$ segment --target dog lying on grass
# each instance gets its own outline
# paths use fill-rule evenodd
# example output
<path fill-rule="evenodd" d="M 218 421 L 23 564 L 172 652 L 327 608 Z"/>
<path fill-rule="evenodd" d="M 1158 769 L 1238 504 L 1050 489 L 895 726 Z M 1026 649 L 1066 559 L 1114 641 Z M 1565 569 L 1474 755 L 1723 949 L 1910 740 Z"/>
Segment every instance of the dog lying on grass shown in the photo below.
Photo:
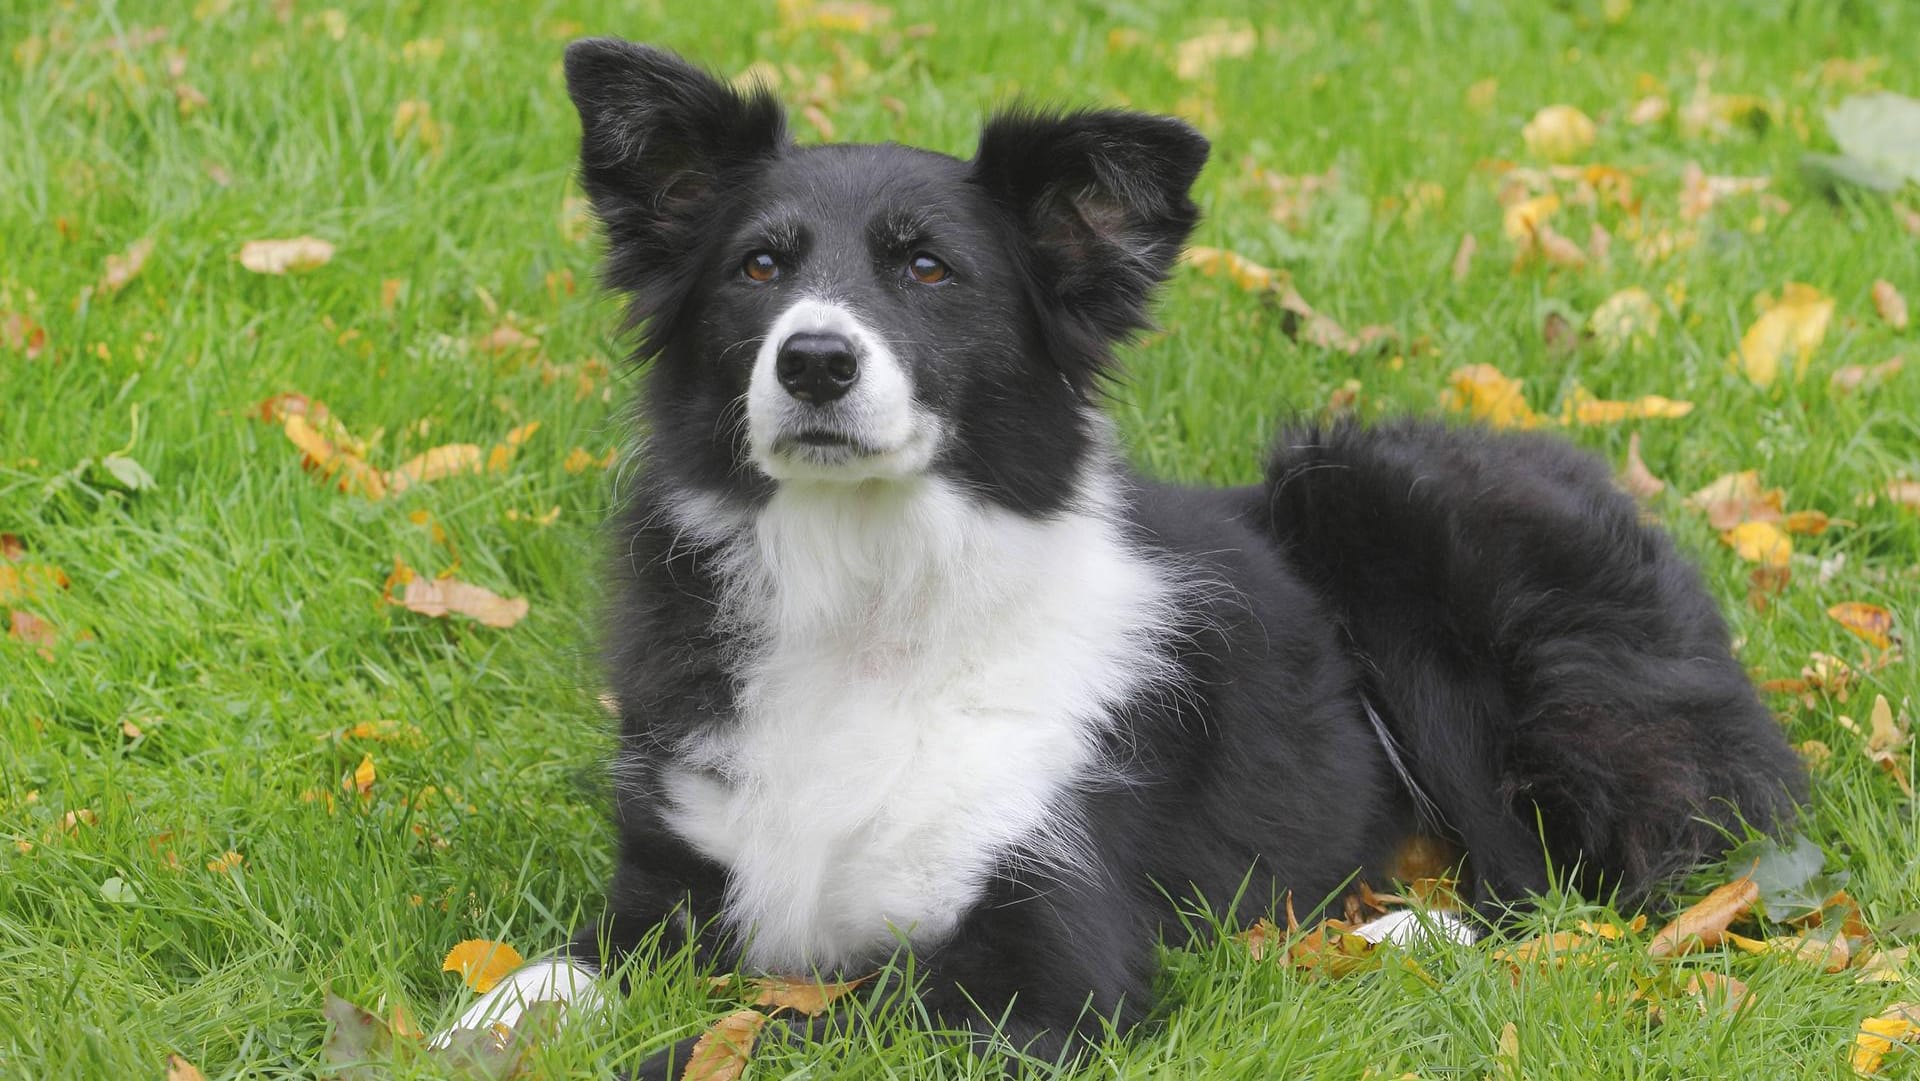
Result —
<path fill-rule="evenodd" d="M 641 480 L 617 524 L 608 662 L 621 713 L 615 811 L 621 845 L 604 919 L 581 931 L 567 959 L 534 964 L 474 1006 L 466 1026 L 530 999 L 594 996 L 594 974 L 652 938 L 720 966 L 799 975 L 861 975 L 909 949 L 924 1009 L 941 1023 L 1052 1061 L 1144 1016 L 1158 943 L 1195 907 L 1233 920 L 1334 897 L 1357 876 L 1381 881 L 1408 840 L 1433 835 L 1464 849 L 1463 893 L 1490 917 L 1556 883 L 1632 903 L 1723 850 L 1732 830 L 1784 828 L 1806 791 L 1801 766 L 1730 651 L 1727 630 L 1694 570 L 1612 485 L 1602 464 L 1559 440 L 1416 422 L 1283 430 L 1261 484 L 1218 490 L 1164 486 L 1130 470 L 1099 405 L 1114 346 L 1136 331 L 1199 215 L 1188 194 L 1209 144 L 1182 121 L 1127 112 L 1011 110 L 988 121 L 970 161 L 898 145 L 795 146 L 769 93 L 740 93 L 669 53 L 598 38 L 567 50 L 566 78 L 582 122 L 581 178 L 607 237 L 606 283 L 629 297 L 646 384 Z M 684 1043 L 642 1071 L 669 1075 Z"/>

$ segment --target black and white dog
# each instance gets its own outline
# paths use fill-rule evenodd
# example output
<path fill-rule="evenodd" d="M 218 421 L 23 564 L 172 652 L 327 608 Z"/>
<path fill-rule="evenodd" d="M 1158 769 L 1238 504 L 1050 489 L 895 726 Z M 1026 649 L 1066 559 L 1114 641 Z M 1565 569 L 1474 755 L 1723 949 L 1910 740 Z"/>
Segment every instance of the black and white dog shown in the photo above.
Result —
<path fill-rule="evenodd" d="M 1464 848 L 1469 898 L 1488 912 L 1565 881 L 1629 901 L 1721 851 L 1741 823 L 1778 830 L 1805 795 L 1800 765 L 1730 651 L 1727 629 L 1694 570 L 1612 485 L 1603 464 L 1555 439 L 1408 422 L 1284 431 L 1263 484 L 1215 491 L 1159 485 L 1129 470 L 1099 405 L 1114 346 L 1138 329 L 1199 214 L 1188 194 L 1209 144 L 1181 121 L 1133 113 L 1012 111 L 988 122 L 971 161 L 896 145 L 794 146 L 771 95 L 738 92 L 667 52 L 601 38 L 568 49 L 565 74 L 583 125 L 581 177 L 608 239 L 607 283 L 629 296 L 647 373 L 642 477 L 618 529 L 609 659 L 623 737 L 615 772 L 620 850 L 605 920 L 580 934 L 570 961 L 533 965 L 476 1006 L 463 1025 L 527 999 L 592 994 L 591 974 L 658 934 L 722 965 L 793 974 L 861 974 L 909 947 L 930 1015 L 1050 1060 L 1146 1011 L 1156 945 L 1198 907 L 1231 920 L 1271 911 L 1284 895 L 1311 909 L 1360 876 L 1383 882 L 1398 846 L 1425 832 Z"/>

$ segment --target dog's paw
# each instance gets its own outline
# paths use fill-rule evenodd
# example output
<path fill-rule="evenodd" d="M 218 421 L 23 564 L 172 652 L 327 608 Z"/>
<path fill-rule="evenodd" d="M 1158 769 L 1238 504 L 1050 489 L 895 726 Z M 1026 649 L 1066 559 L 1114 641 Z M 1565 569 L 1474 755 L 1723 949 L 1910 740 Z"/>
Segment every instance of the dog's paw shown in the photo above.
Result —
<path fill-rule="evenodd" d="M 1418 912 L 1409 910 L 1391 913 L 1363 924 L 1353 931 L 1355 935 L 1374 943 L 1384 942 L 1402 946 L 1417 946 L 1440 941 L 1449 941 L 1469 946 L 1477 940 L 1478 934 L 1467 920 L 1456 913 L 1444 911 L 1430 911 Z"/>
<path fill-rule="evenodd" d="M 559 1003 L 565 1007 L 563 1021 L 596 1011 L 604 1004 L 593 967 L 565 959 L 553 959 L 529 963 L 516 970 L 475 1001 L 452 1025 L 436 1034 L 429 1042 L 430 1047 L 437 1049 L 450 1046 L 456 1032 L 496 1027 L 515 1029 L 525 1012 L 536 1003 L 547 1002 Z"/>

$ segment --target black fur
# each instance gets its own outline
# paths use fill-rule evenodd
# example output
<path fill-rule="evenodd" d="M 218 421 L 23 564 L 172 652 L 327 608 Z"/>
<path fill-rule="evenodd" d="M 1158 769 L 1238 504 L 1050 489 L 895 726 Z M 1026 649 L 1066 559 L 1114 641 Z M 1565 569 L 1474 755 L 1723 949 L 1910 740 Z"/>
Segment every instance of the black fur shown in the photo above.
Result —
<path fill-rule="evenodd" d="M 1784 828 L 1806 788 L 1799 764 L 1730 653 L 1726 629 L 1694 572 L 1589 457 L 1556 440 L 1409 423 L 1290 431 L 1279 440 L 1265 484 L 1221 491 L 1172 488 L 1121 474 L 1130 543 L 1199 582 L 1163 643 L 1181 678 L 1122 707 L 1107 749 L 1130 783 L 1076 793 L 1072 818 L 1089 827 L 1099 875 L 1075 879 L 1011 858 L 950 937 L 914 945 L 924 1004 L 933 1016 L 1050 1058 L 1142 1018 L 1156 945 L 1195 903 L 1231 920 L 1269 911 L 1288 893 L 1307 912 L 1359 874 L 1382 882 L 1397 844 L 1424 829 L 1464 845 L 1472 894 L 1491 911 L 1550 886 L 1549 864 L 1580 889 L 1637 899 L 1724 848 L 1723 827 Z M 1198 215 L 1187 191 L 1205 158 L 1206 141 L 1178 121 L 1114 112 L 1010 113 L 989 123 L 972 162 L 897 146 L 794 147 L 770 98 L 739 94 L 667 53 L 603 39 L 571 47 L 566 73 L 583 121 L 582 177 L 608 235 L 608 284 L 631 295 L 648 373 L 648 444 L 641 482 L 618 525 L 608 669 L 622 708 L 616 815 L 621 845 L 605 921 L 581 931 L 576 951 L 599 961 L 617 960 L 655 930 L 724 967 L 739 947 L 712 930 L 726 900 L 727 872 L 666 825 L 658 784 L 686 736 L 731 723 L 739 630 L 718 623 L 716 551 L 680 535 L 663 511 L 690 491 L 751 512 L 774 488 L 748 461 L 740 413 L 759 339 L 795 290 L 826 282 L 910 349 L 916 401 L 946 420 L 951 436 L 930 469 L 987 503 L 1040 519 L 1069 508 L 1103 452 L 1089 401 L 1116 342 L 1147 323 L 1148 304 Z M 904 287 L 897 259 L 925 247 L 953 265 L 951 288 Z M 781 260 L 782 278 L 756 288 L 739 280 L 741 255 L 764 249 Z M 1368 718 L 1372 706 L 1433 809 L 1418 809 Z"/>

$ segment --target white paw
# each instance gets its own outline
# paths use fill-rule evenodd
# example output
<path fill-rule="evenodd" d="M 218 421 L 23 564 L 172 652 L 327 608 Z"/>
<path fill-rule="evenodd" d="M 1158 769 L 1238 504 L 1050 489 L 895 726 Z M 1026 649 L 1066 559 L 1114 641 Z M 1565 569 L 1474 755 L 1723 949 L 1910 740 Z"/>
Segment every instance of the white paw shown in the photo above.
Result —
<path fill-rule="evenodd" d="M 1444 940 L 1466 945 L 1474 944 L 1478 936 L 1471 924 L 1459 914 L 1446 911 L 1416 911 L 1409 910 L 1390 913 L 1362 925 L 1352 932 L 1372 943 L 1385 942 L 1402 946 L 1416 946 Z"/>
<path fill-rule="evenodd" d="M 555 1002 L 566 1006 L 564 1020 L 597 1010 L 605 1003 L 596 984 L 594 968 L 573 961 L 557 959 L 529 963 L 516 970 L 473 1003 L 452 1025 L 436 1034 L 428 1043 L 435 1049 L 448 1047 L 456 1031 L 482 1029 L 499 1026 L 514 1029 L 528 1008 L 538 1002 Z"/>

